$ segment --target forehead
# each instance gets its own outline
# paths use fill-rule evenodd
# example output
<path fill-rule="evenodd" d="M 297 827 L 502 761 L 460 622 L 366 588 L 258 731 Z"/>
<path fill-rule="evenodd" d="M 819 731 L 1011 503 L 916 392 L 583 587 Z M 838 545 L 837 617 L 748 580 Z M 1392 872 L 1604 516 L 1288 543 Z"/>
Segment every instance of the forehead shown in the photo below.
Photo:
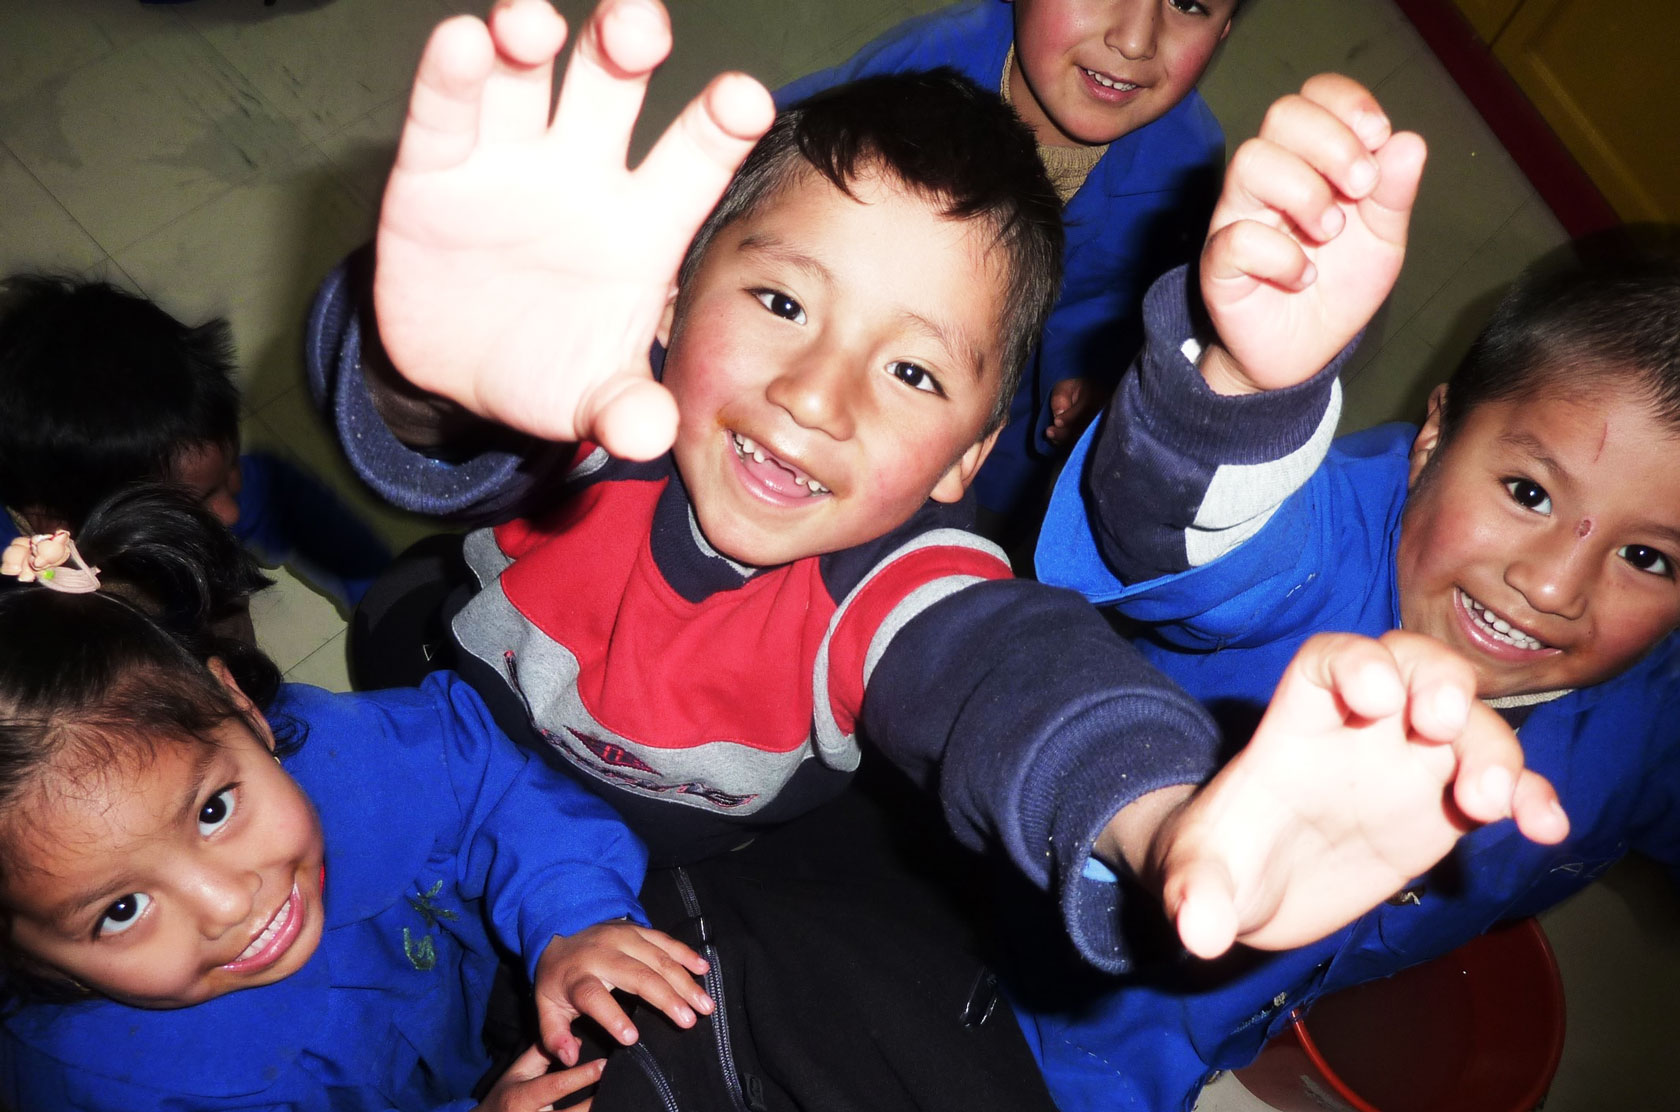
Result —
<path fill-rule="evenodd" d="M 709 269 L 755 261 L 781 264 L 805 272 L 857 310 L 908 316 L 949 329 L 994 363 L 1002 345 L 1004 289 L 1012 263 L 992 221 L 984 217 L 964 219 L 944 215 L 941 202 L 912 189 L 888 173 L 870 169 L 853 177 L 846 193 L 812 169 L 797 174 L 750 213 L 721 230 L 702 263 L 700 280 Z"/>

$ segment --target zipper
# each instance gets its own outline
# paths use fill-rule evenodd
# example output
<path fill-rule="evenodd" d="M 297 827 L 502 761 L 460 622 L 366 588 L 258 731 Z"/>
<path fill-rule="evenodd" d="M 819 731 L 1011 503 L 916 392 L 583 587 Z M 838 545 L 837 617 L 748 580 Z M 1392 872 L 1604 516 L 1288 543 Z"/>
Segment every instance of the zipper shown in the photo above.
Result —
<path fill-rule="evenodd" d="M 681 1112 L 676 1096 L 668 1080 L 651 1053 L 642 1043 L 638 1042 L 624 1049 L 632 1058 L 651 1082 L 660 1099 L 662 1108 L 667 1112 Z"/>
<path fill-rule="evenodd" d="M 685 913 L 699 924 L 702 955 L 708 960 L 708 970 L 703 976 L 703 984 L 714 1005 L 711 1016 L 714 1039 L 719 1057 L 721 1070 L 731 1102 L 737 1112 L 751 1112 L 743 1096 L 742 1083 L 733 1057 L 720 957 L 717 947 L 709 939 L 695 889 L 686 868 L 678 866 L 673 870 Z"/>

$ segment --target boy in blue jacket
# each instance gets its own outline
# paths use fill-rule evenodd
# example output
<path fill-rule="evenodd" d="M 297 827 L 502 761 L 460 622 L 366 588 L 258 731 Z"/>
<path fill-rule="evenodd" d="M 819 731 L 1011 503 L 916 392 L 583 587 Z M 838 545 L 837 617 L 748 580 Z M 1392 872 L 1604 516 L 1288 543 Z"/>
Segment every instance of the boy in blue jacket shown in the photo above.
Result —
<path fill-rule="evenodd" d="M 1296 1010 L 1333 991 L 1445 953 L 1504 920 L 1532 915 L 1578 891 L 1631 849 L 1680 863 L 1680 637 L 1680 462 L 1680 265 L 1672 259 L 1612 259 L 1524 277 L 1505 300 L 1450 383 L 1434 392 L 1423 428 L 1391 424 L 1331 442 L 1339 410 L 1338 367 L 1397 272 L 1424 151 L 1416 136 L 1393 133 L 1370 95 L 1344 78 L 1319 78 L 1270 113 L 1260 139 L 1238 150 L 1202 261 L 1200 294 L 1219 340 L 1200 330 L 1182 272 L 1158 282 L 1146 307 L 1151 341 L 1105 417 L 1081 442 L 1055 496 L 1038 555 L 1045 575 L 1148 625 L 1144 654 L 1217 711 L 1230 742 L 1241 745 L 1288 659 L 1309 636 L 1329 629 L 1375 635 L 1400 628 L 1427 635 L 1468 659 L 1480 698 L 1517 727 L 1528 764 L 1555 783 L 1572 822 L 1569 839 L 1545 848 L 1487 827 L 1466 837 L 1442 866 L 1409 882 L 1400 895 L 1319 942 L 1202 976 L 1117 984 L 1093 1004 L 1043 1012 L 1027 1023 L 1059 1103 L 1067 1109 L 1190 1107 L 1208 1071 L 1245 1065 Z"/>
<path fill-rule="evenodd" d="M 1195 88 L 1242 0 L 973 0 L 905 21 L 838 66 L 795 80 L 776 94 L 781 105 L 859 77 L 951 66 L 984 88 L 998 90 L 1034 132 L 1039 154 L 1062 201 L 1066 238 L 1062 290 L 1013 397 L 1007 424 L 974 483 L 979 501 L 1001 538 L 1031 537 L 1055 462 L 1103 405 L 1142 339 L 1141 297 L 1153 278 L 1194 256 L 1217 192 L 1224 162 L 1224 138 L 1217 121 Z"/>

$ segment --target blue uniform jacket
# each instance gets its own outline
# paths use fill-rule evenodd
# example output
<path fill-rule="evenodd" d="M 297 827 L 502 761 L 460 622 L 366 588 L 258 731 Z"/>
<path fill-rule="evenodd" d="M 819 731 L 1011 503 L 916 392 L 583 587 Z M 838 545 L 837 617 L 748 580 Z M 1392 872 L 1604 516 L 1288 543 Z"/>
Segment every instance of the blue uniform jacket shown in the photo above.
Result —
<path fill-rule="evenodd" d="M 550 938 L 622 916 L 645 922 L 636 899 L 645 863 L 643 848 L 604 802 L 516 748 L 496 730 L 476 695 L 452 675 L 438 673 L 418 689 L 348 697 L 297 685 L 285 688 L 270 716 L 307 725 L 304 745 L 284 762 L 320 812 L 326 845 L 325 932 L 311 960 L 293 977 L 175 1011 L 147 1011 L 101 1000 L 29 1007 L 5 1020 L 0 1049 L 0 1102 L 15 1112 L 277 1109 L 330 1112 L 473 1108 L 468 1092 L 490 1065 L 480 1034 L 499 951 L 520 955 L 528 975 Z"/>
<path fill-rule="evenodd" d="M 1158 120 L 1115 141 L 1065 208 L 1064 283 L 1039 347 L 1030 356 L 1004 432 L 975 482 L 980 503 L 1003 513 L 1047 478 L 1051 447 L 1042 435 L 1049 422 L 1049 392 L 1062 380 L 1082 376 L 1112 389 L 1142 341 L 1142 322 L 1138 307 L 1151 280 L 1199 251 L 1224 167 L 1224 140 L 1220 125 L 1195 91 Z M 997 91 L 1013 36 L 1012 7 L 1001 0 L 973 0 L 906 21 L 865 47 L 842 65 L 795 80 L 777 93 L 778 104 L 787 105 L 820 90 L 861 77 L 950 66 L 988 90 Z"/>
<path fill-rule="evenodd" d="M 1630 670 L 1607 682 L 1533 707 L 1518 729 L 1527 763 L 1554 783 L 1573 827 L 1565 843 L 1550 848 L 1526 841 L 1507 820 L 1464 837 L 1451 857 L 1408 889 L 1417 899 L 1385 904 L 1318 944 L 1275 955 L 1245 954 L 1210 967 L 1190 964 L 1145 978 L 1114 980 L 1097 999 L 1077 1007 L 1043 1009 L 1022 1019 L 1064 1111 L 1190 1108 L 1209 1071 L 1246 1065 L 1293 1011 L 1328 993 L 1445 953 L 1502 921 L 1537 913 L 1578 891 L 1631 849 L 1680 864 L 1680 639 L 1672 634 Z M 1394 424 L 1338 439 L 1311 477 L 1280 503 L 1255 535 L 1210 562 L 1127 586 L 1112 569 L 1104 539 L 1128 532 L 1122 519 L 1093 520 L 1093 484 L 1139 483 L 1157 491 L 1206 489 L 1207 468 L 1193 461 L 1209 437 L 1263 438 L 1247 422 L 1205 419 L 1216 404 L 1176 345 L 1188 333 L 1188 317 L 1164 311 L 1150 316 L 1152 349 L 1110 413 L 1078 445 L 1056 493 L 1037 555 L 1042 576 L 1153 625 L 1144 655 L 1212 709 L 1232 740 L 1246 739 L 1296 648 L 1314 632 L 1344 629 L 1375 637 L 1399 626 L 1395 557 L 1414 427 Z M 1298 399 L 1317 393 L 1295 440 L 1310 439 L 1330 390 L 1328 379 L 1307 383 Z M 1180 401 L 1162 416 L 1139 400 L 1171 393 Z"/>

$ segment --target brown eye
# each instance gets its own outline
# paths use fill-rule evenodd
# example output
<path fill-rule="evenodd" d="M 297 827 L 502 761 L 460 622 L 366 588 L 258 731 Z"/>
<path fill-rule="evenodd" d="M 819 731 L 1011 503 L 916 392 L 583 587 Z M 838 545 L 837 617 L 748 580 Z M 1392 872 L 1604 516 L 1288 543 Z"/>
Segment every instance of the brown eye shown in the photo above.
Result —
<path fill-rule="evenodd" d="M 1673 565 L 1666 556 L 1656 549 L 1643 545 L 1627 545 L 1617 550 L 1619 555 L 1638 570 L 1661 576 L 1673 577 Z"/>
<path fill-rule="evenodd" d="M 151 897 L 143 893 L 136 892 L 125 895 L 112 903 L 105 911 L 95 928 L 95 936 L 120 934 L 128 930 L 137 922 L 151 902 Z"/>
<path fill-rule="evenodd" d="M 1503 479 L 1503 484 L 1514 501 L 1526 508 L 1542 514 L 1550 514 L 1552 509 L 1549 495 L 1544 488 L 1531 480 L 1520 478 Z"/>

